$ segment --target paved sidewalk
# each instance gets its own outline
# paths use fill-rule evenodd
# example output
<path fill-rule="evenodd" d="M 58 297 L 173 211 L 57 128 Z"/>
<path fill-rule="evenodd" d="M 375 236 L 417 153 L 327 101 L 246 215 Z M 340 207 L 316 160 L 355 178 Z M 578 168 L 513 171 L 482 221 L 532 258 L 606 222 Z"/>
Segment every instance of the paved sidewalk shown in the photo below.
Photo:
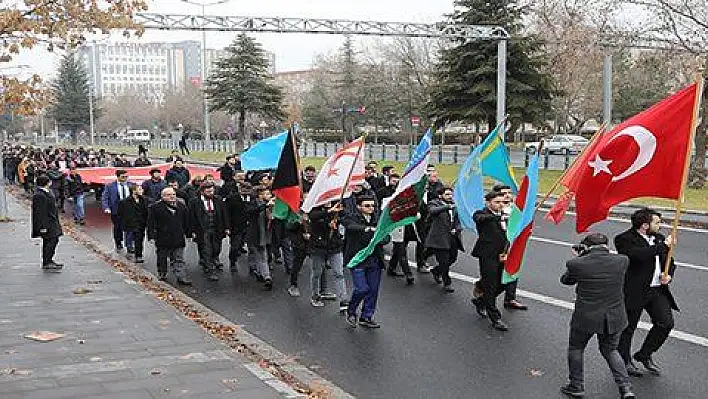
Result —
<path fill-rule="evenodd" d="M 115 270 L 96 255 L 67 236 L 61 237 L 56 260 L 66 265 L 61 273 L 44 272 L 40 268 L 40 242 L 29 238 L 30 220 L 28 210 L 8 195 L 13 223 L 0 223 L 0 350 L 0 398 L 111 398 L 132 399 L 174 397 L 191 398 L 269 398 L 298 397 L 295 391 L 238 353 L 209 335 L 196 324 Z M 49 342 L 39 342 L 24 337 L 35 331 L 47 331 L 64 334 L 62 338 Z"/>

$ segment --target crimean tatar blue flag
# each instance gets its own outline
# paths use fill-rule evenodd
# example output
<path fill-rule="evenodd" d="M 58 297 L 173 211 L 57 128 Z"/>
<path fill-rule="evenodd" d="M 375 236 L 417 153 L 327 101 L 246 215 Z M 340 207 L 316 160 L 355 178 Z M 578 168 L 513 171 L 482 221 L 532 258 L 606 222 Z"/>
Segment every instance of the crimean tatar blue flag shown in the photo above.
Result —
<path fill-rule="evenodd" d="M 454 191 L 454 197 L 462 227 L 476 232 L 476 227 L 472 217 L 474 212 L 484 207 L 484 176 L 489 177 L 503 184 L 509 185 L 514 193 L 517 194 L 518 188 L 510 162 L 509 156 L 503 141 L 501 130 L 502 125 L 498 125 L 485 139 L 481 144 L 474 148 L 459 171 Z"/>
<path fill-rule="evenodd" d="M 289 134 L 288 130 L 271 137 L 261 140 L 252 146 L 240 156 L 243 170 L 250 171 L 266 170 L 277 169 L 281 153 Z"/>

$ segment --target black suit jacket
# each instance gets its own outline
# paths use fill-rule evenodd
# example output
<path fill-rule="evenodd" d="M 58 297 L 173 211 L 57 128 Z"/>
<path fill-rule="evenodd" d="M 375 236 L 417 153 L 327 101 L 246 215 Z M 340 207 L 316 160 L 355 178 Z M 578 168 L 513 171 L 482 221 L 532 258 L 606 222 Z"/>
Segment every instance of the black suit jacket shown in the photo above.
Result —
<path fill-rule="evenodd" d="M 191 199 L 188 204 L 190 225 L 189 232 L 190 235 L 197 234 L 198 236 L 202 235 L 208 226 L 207 216 L 207 210 L 200 194 L 199 196 Z M 228 229 L 229 225 L 224 206 L 224 202 L 222 198 L 217 196 L 212 197 L 212 202 L 214 209 L 214 231 L 218 234 L 224 235 L 225 230 Z"/>
<path fill-rule="evenodd" d="M 123 229 L 127 231 L 140 231 L 145 229 L 147 224 L 148 210 L 148 199 L 142 196 L 138 202 L 136 202 L 131 195 L 120 202 L 118 208 L 118 215 L 121 220 Z"/>
<path fill-rule="evenodd" d="M 52 238 L 60 236 L 63 234 L 59 219 L 54 196 L 43 190 L 38 188 L 35 192 L 32 199 L 32 210 L 31 214 L 32 224 L 31 238 L 35 238 L 39 237 L 46 238 Z M 45 228 L 45 233 L 39 232 Z"/>
<path fill-rule="evenodd" d="M 592 249 L 586 254 L 570 260 L 566 262 L 567 270 L 560 278 L 561 283 L 568 285 L 576 285 L 576 299 L 574 312 L 571 321 L 571 328 L 578 331 L 600 334 L 605 333 L 605 324 L 609 334 L 619 333 L 624 330 L 628 323 L 624 302 L 623 288 L 625 276 L 630 260 L 624 255 L 610 253 L 607 248 L 597 247 Z"/>
<path fill-rule="evenodd" d="M 473 215 L 473 219 L 476 225 L 478 237 L 472 252 L 472 256 L 479 258 L 493 258 L 498 260 L 498 256 L 506 251 L 509 244 L 506 237 L 506 233 L 503 228 L 501 222 L 501 216 L 496 215 L 487 208 L 476 211 Z"/>
<path fill-rule="evenodd" d="M 430 226 L 427 237 L 425 241 L 425 247 L 433 249 L 441 249 L 464 250 L 460 236 L 462 228 L 460 223 L 458 214 L 456 209 L 442 200 L 436 199 L 429 203 L 429 212 Z M 453 209 L 453 218 L 450 217 L 450 210 Z M 456 230 L 456 235 L 451 233 L 452 229 Z"/>
<path fill-rule="evenodd" d="M 185 237 L 188 232 L 189 226 L 189 217 L 187 207 L 178 201 L 172 211 L 165 201 L 159 201 L 148 207 L 148 213 L 147 232 L 148 240 L 155 240 L 155 247 L 160 248 L 171 249 L 184 248 L 186 245 Z"/>
<path fill-rule="evenodd" d="M 362 213 L 357 208 L 354 212 L 347 214 L 343 217 L 342 222 L 345 228 L 345 236 L 343 254 L 345 267 L 353 257 L 362 249 L 366 247 L 374 236 L 374 232 L 365 232 L 366 227 L 376 227 L 380 216 L 376 211 L 373 215 L 368 223 Z M 389 235 L 384 240 L 377 245 L 372 255 L 379 259 L 383 266 L 383 245 L 387 244 L 391 240 Z"/>
<path fill-rule="evenodd" d="M 625 281 L 625 300 L 627 309 L 639 309 L 643 307 L 655 270 L 656 255 L 658 255 L 662 272 L 668 255 L 669 248 L 665 241 L 665 237 L 659 233 L 649 233 L 655 237 L 655 245 L 651 246 L 635 229 L 630 229 L 616 236 L 614 241 L 617 252 L 629 256 L 630 262 Z M 667 284 L 660 286 L 670 300 L 673 309 L 679 310 Z M 669 274 L 673 277 L 676 267 L 673 259 L 671 259 Z"/>

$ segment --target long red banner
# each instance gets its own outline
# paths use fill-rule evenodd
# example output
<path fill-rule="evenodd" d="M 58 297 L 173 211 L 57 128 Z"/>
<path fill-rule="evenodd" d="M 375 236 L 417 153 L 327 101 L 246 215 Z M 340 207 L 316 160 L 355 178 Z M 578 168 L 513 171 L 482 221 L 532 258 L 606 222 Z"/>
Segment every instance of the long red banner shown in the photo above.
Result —
<path fill-rule="evenodd" d="M 110 167 L 95 167 L 91 168 L 80 168 L 76 169 L 86 184 L 105 184 L 114 181 L 116 178 L 115 171 L 122 168 Z M 150 171 L 154 169 L 159 169 L 162 173 L 163 179 L 167 172 L 172 166 L 172 164 L 166 163 L 162 164 L 143 167 L 123 168 L 129 173 L 129 181 L 137 183 L 150 179 Z M 214 174 L 218 180 L 218 175 L 216 175 L 217 167 L 208 167 L 190 164 L 187 164 L 186 167 L 189 171 L 192 178 L 198 175 Z"/>

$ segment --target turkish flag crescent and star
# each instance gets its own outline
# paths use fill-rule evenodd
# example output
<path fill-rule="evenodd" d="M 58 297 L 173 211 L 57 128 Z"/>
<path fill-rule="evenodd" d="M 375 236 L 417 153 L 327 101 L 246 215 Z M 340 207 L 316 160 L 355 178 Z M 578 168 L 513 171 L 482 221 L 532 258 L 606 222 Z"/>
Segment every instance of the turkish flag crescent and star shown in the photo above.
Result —
<path fill-rule="evenodd" d="M 640 197 L 653 197 L 678 200 L 681 190 L 682 178 L 690 139 L 697 88 L 697 84 L 693 84 L 627 120 L 611 131 L 598 138 L 599 142 L 591 150 L 576 174 L 578 180 L 576 196 L 576 229 L 578 233 L 584 232 L 593 224 L 608 218 L 610 207 L 627 200 Z"/>

